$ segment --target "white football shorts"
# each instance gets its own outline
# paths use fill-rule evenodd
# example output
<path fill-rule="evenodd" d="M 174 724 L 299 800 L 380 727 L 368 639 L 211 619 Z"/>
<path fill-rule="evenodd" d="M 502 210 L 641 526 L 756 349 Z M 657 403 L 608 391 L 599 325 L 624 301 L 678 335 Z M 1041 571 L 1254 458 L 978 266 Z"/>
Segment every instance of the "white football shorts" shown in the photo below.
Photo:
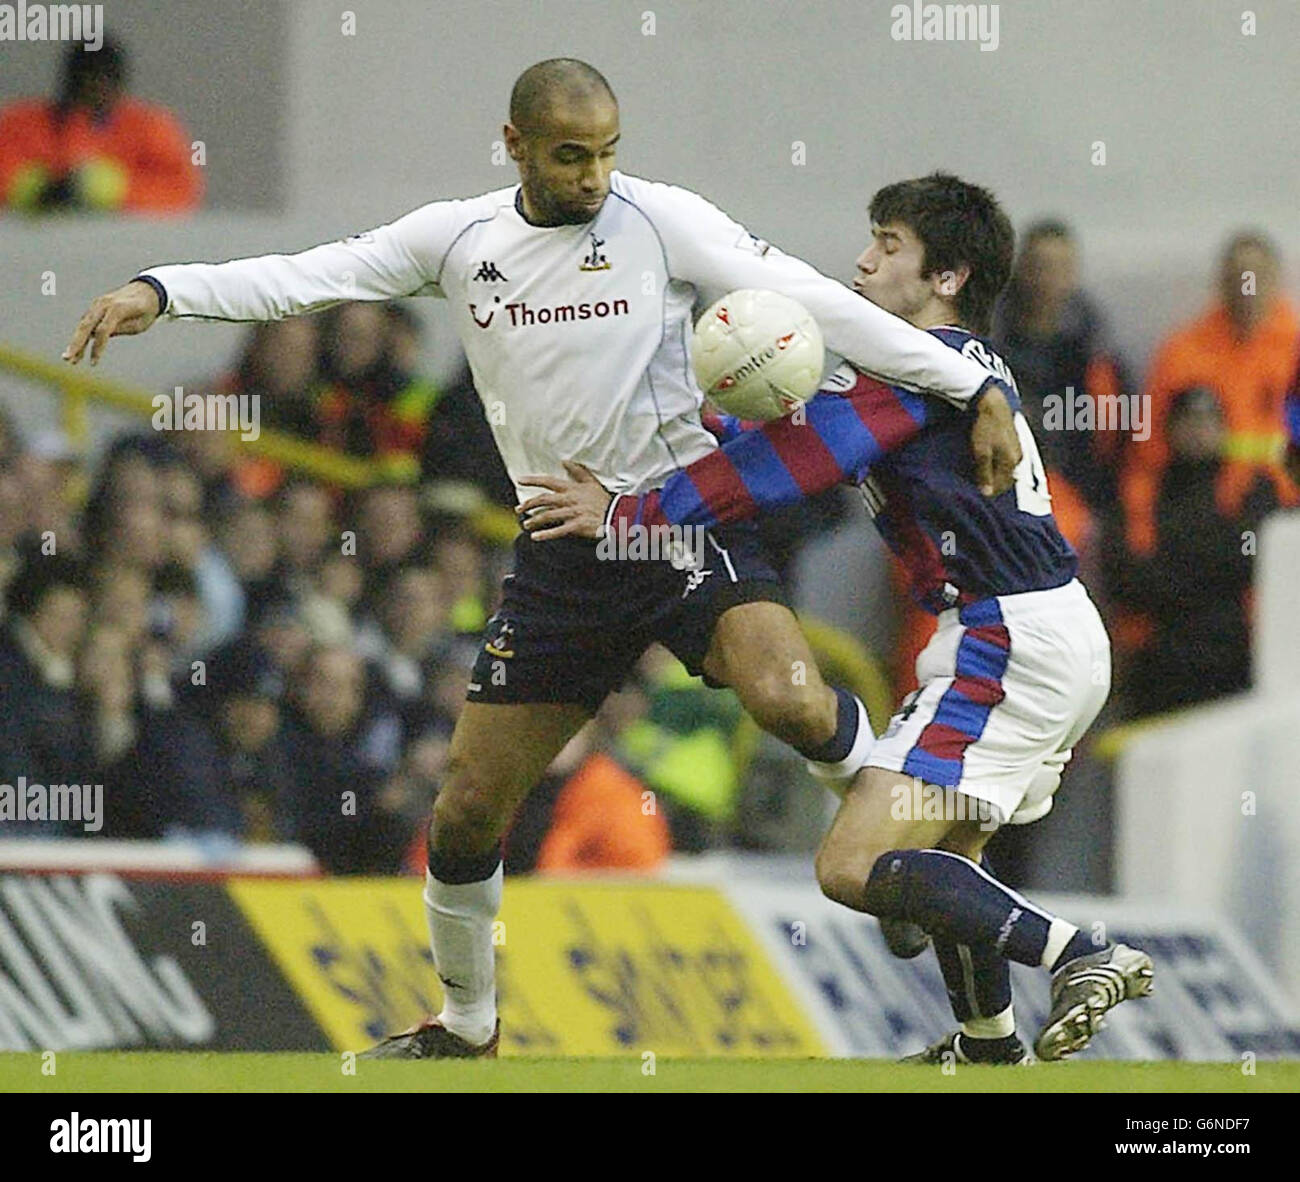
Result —
<path fill-rule="evenodd" d="M 1025 825 L 1049 812 L 1065 763 L 1108 697 L 1111 674 L 1110 642 L 1100 615 L 1083 585 L 1075 580 L 1058 588 L 987 599 L 940 613 L 936 633 L 915 661 L 919 688 L 906 698 L 864 765 L 899 772 L 986 802 L 989 821 Z"/>

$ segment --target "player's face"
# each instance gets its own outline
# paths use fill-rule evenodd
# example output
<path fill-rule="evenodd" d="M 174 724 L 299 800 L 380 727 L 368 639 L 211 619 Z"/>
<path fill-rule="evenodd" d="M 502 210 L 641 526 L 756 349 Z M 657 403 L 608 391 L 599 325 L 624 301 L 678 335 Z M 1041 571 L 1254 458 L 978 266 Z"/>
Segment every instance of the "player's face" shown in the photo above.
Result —
<path fill-rule="evenodd" d="M 553 106 L 541 127 L 525 135 L 508 126 L 507 141 L 518 164 L 529 216 L 546 225 L 579 224 L 594 220 L 609 192 L 610 174 L 615 167 L 616 149 L 620 129 L 617 105 L 604 94 Z"/>
<path fill-rule="evenodd" d="M 857 272 L 853 284 L 854 289 L 877 305 L 905 319 L 912 320 L 927 306 L 933 295 L 932 279 L 923 277 L 924 251 L 922 243 L 908 227 L 897 223 L 882 225 L 872 224 L 872 241 L 856 261 Z"/>

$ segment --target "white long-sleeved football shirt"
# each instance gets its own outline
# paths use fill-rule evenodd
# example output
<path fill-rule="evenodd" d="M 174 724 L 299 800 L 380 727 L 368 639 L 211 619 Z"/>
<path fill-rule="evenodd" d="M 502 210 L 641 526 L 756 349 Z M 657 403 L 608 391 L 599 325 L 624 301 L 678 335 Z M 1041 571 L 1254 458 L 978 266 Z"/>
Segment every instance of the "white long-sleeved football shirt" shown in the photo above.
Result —
<path fill-rule="evenodd" d="M 776 289 L 802 303 L 820 324 L 827 347 L 869 374 L 961 404 L 972 397 L 989 376 L 983 367 L 759 238 L 693 191 L 612 172 L 610 194 L 591 222 L 544 228 L 527 223 L 518 208 L 518 184 L 473 198 L 432 202 L 379 229 L 294 254 L 153 267 L 143 271 L 165 286 L 169 318 L 241 321 L 274 320 L 348 301 L 434 295 L 447 299 L 494 437 L 521 499 L 533 493 L 521 480 L 527 474 L 563 475 L 562 459 L 580 461 L 613 493 L 645 492 L 716 446 L 699 419 L 701 397 L 689 359 L 692 305 L 740 288 Z"/>

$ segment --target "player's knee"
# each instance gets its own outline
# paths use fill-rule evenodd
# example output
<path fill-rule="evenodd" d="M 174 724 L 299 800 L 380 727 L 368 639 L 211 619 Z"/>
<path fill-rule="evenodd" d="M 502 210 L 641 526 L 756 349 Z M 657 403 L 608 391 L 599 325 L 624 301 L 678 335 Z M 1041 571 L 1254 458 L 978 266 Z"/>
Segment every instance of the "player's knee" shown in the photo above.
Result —
<path fill-rule="evenodd" d="M 871 864 L 858 856 L 856 851 L 849 850 L 829 840 L 823 844 L 816 857 L 815 867 L 818 883 L 824 895 L 833 901 L 856 910 L 865 910 L 865 887 Z"/>
<path fill-rule="evenodd" d="M 447 774 L 434 804 L 431 830 L 440 847 L 476 850 L 487 847 L 501 836 L 505 819 L 500 816 L 494 797 L 488 787 L 471 774 L 466 767 L 453 762 L 447 769 Z"/>

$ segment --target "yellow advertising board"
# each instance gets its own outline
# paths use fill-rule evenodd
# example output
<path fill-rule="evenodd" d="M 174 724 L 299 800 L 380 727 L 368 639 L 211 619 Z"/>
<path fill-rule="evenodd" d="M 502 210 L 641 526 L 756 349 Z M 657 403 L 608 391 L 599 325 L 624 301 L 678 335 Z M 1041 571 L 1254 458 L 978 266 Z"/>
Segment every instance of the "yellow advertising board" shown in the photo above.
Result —
<path fill-rule="evenodd" d="M 598 1055 L 655 1053 L 659 1055 L 807 1056 L 825 1054 L 823 1044 L 754 936 L 720 893 L 708 887 L 512 879 L 496 929 L 503 1055 Z M 411 879 L 338 879 L 321 881 L 231 881 L 229 891 L 289 981 L 338 1049 L 362 1050 L 383 1035 L 407 1027 L 441 1006 L 429 949 L 419 882 Z"/>

